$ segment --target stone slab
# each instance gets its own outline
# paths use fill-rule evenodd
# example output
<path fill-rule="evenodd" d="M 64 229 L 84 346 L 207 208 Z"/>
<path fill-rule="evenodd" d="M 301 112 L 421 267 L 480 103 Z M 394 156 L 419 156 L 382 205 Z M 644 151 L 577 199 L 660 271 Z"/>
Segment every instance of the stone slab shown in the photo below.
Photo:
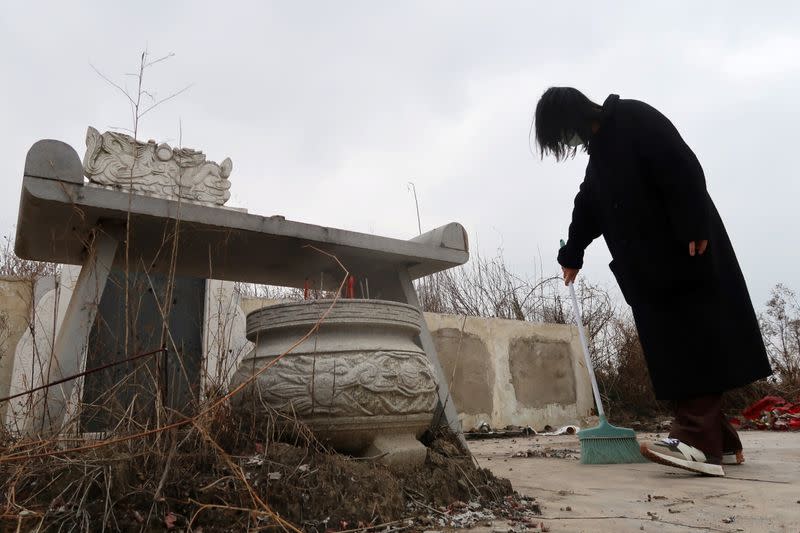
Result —
<path fill-rule="evenodd" d="M 157 271 L 168 272 L 170 264 L 171 236 L 178 220 L 178 275 L 298 287 L 303 287 L 307 279 L 313 288 L 333 289 L 341 283 L 343 272 L 332 258 L 311 248 L 315 247 L 335 255 L 357 279 L 368 278 L 371 298 L 381 298 L 381 286 L 394 283 L 399 269 L 407 269 L 412 280 L 465 263 L 468 259 L 467 237 L 462 225 L 452 223 L 407 241 L 286 220 L 283 216 L 264 216 L 140 195 L 77 183 L 72 173 L 57 173 L 42 177 L 32 170 L 23 179 L 14 251 L 22 258 L 70 264 L 82 264 L 86 237 L 93 227 L 112 222 L 130 221 L 132 255 Z M 81 162 L 74 150 L 65 150 L 63 143 L 49 142 L 36 143 L 28 153 L 29 169 L 50 168 L 72 169 Z M 114 266 L 124 267 L 125 247 L 121 245 Z"/>

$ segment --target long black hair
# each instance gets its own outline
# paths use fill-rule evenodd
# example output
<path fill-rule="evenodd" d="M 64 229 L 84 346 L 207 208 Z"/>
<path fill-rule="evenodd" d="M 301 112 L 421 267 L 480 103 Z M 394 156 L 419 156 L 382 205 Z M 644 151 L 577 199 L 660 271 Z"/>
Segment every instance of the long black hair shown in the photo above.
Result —
<path fill-rule="evenodd" d="M 576 134 L 584 141 L 583 149 L 586 150 L 586 143 L 592 135 L 591 125 L 593 120 L 599 119 L 602 107 L 593 102 L 577 89 L 570 87 L 551 87 L 545 91 L 539 100 L 535 113 L 535 131 L 536 141 L 542 158 L 548 154 L 552 154 L 558 162 L 575 155 L 578 147 L 569 147 L 564 141 L 569 139 Z"/>

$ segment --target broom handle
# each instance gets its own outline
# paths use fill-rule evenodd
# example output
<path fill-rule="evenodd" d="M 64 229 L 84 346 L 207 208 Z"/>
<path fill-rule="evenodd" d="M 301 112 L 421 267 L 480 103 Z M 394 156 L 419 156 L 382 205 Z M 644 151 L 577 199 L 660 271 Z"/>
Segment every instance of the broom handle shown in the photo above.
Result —
<path fill-rule="evenodd" d="M 599 416 L 603 417 L 605 416 L 600 394 L 591 360 L 586 336 L 575 290 L 574 283 L 570 283 L 569 288 L 574 310 L 575 320 L 577 326 L 585 360 L 591 381 L 594 396 Z"/>

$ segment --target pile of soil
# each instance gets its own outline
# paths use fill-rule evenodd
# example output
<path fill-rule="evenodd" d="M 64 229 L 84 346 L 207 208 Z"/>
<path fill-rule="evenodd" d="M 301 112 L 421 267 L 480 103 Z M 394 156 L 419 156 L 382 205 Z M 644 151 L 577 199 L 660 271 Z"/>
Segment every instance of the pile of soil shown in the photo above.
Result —
<path fill-rule="evenodd" d="M 391 467 L 376 461 L 351 458 L 336 453 L 315 451 L 283 443 L 272 443 L 263 452 L 242 460 L 245 472 L 251 476 L 251 482 L 275 511 L 292 522 L 306 526 L 341 529 L 389 522 L 409 516 L 409 503 L 416 501 L 435 508 L 446 506 L 457 501 L 477 501 L 487 503 L 502 500 L 513 493 L 510 481 L 496 477 L 486 469 L 478 468 L 470 456 L 463 453 L 450 436 L 443 436 L 431 442 L 425 463 L 415 468 Z"/>
<path fill-rule="evenodd" d="M 316 532 L 374 528 L 403 519 L 419 519 L 405 524 L 404 529 L 425 529 L 419 526 L 432 511 L 438 518 L 469 504 L 471 509 L 517 508 L 519 499 L 508 482 L 479 467 L 451 434 L 429 440 L 426 462 L 415 468 L 394 468 L 373 460 L 347 457 L 313 445 L 278 442 L 260 443 L 247 439 L 234 446 L 224 445 L 224 435 L 217 435 L 213 443 L 194 432 L 150 442 L 138 441 L 98 448 L 68 458 L 56 455 L 20 462 L 0 463 L 0 486 L 7 502 L 0 523 L 0 530 L 10 527 L 84 531 L 111 531 L 189 531 L 241 531 L 276 526 L 275 514 L 304 530 Z"/>

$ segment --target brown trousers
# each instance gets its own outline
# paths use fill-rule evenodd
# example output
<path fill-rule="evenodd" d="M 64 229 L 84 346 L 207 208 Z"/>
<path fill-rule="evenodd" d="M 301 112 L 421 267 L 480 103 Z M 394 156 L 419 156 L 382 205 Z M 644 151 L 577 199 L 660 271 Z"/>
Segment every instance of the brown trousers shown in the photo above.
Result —
<path fill-rule="evenodd" d="M 724 415 L 721 408 L 722 394 L 713 394 L 682 400 L 676 401 L 674 407 L 675 418 L 672 424 L 669 436 L 699 449 L 705 453 L 709 461 L 718 464 L 721 460 L 723 453 L 732 453 L 742 450 L 742 444 L 735 429 Z"/>

